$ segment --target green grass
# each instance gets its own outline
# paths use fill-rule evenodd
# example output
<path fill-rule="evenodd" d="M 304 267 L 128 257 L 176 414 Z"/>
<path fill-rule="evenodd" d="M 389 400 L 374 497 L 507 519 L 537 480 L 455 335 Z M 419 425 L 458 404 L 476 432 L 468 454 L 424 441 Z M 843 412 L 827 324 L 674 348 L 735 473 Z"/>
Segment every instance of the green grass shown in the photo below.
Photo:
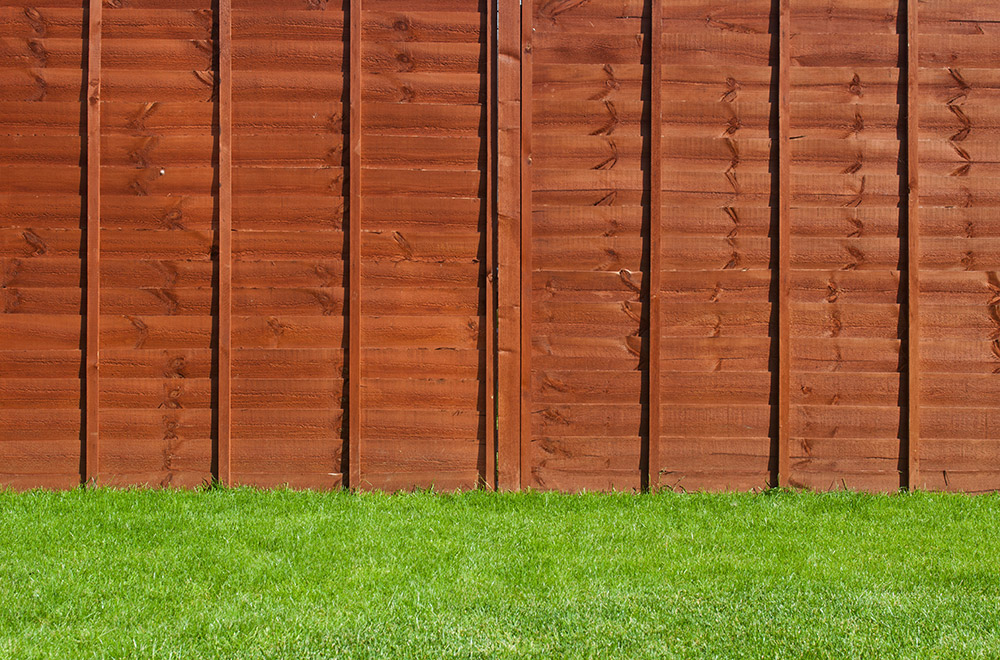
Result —
<path fill-rule="evenodd" d="M 553 494 L 359 495 L 237 489 L 200 492 L 85 490 L 63 493 L 0 493 L 0 657 L 369 658 L 1000 658 L 1000 496 L 812 494 L 768 493 L 757 495 L 557 495 Z"/>

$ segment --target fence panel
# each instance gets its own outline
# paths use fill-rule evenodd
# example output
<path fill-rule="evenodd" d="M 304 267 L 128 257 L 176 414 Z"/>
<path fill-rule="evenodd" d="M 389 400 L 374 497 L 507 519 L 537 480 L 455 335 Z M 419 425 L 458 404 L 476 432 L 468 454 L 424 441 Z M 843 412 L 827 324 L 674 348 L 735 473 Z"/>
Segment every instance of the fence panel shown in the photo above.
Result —
<path fill-rule="evenodd" d="M 906 8 L 897 0 L 873 0 L 862 7 L 826 7 L 821 3 L 792 3 L 788 44 L 790 67 L 789 131 L 790 185 L 788 309 L 791 327 L 789 402 L 788 484 L 823 489 L 843 486 L 869 490 L 895 490 L 906 483 L 907 266 L 906 261 L 907 180 L 906 169 Z"/>
<path fill-rule="evenodd" d="M 345 147 L 348 36 L 346 1 L 325 2 L 320 11 L 304 3 L 267 3 L 254 0 L 233 0 L 232 51 L 233 154 L 232 265 L 232 479 L 237 483 L 265 485 L 287 482 L 300 486 L 329 487 L 340 485 L 345 470 L 346 260 L 345 216 L 348 151 Z"/>
<path fill-rule="evenodd" d="M 975 492 L 1000 488 L 1000 427 L 997 423 L 996 396 L 1000 389 L 1000 267 L 998 208 L 1000 203 L 997 155 L 1000 144 L 1000 111 L 997 81 L 1000 68 L 1000 9 L 994 4 L 952 0 L 945 2 L 910 4 L 919 8 L 919 22 L 910 33 L 917 52 L 912 58 L 919 86 L 914 96 L 920 127 L 910 144 L 919 143 L 919 240 L 916 255 L 919 259 L 919 391 L 921 440 L 916 454 L 914 487 Z"/>
<path fill-rule="evenodd" d="M 80 482 L 83 465 L 83 383 L 86 271 L 83 255 L 86 249 L 87 181 L 85 163 L 87 127 L 87 14 L 85 1 L 68 0 L 35 7 L 33 2 L 5 2 L 0 9 L 0 238 L 0 433 L 0 482 L 18 487 L 70 487 Z"/>
<path fill-rule="evenodd" d="M 1000 365 L 1000 263 L 997 251 L 997 8 L 971 0 L 836 2 L 825 0 L 525 0 L 293 0 L 0 0 L 0 486 L 72 487 L 82 482 L 191 486 L 210 480 L 264 486 L 383 488 L 747 489 L 778 485 L 889 491 L 904 487 L 978 492 L 1000 488 L 1000 435 L 992 404 Z"/>
<path fill-rule="evenodd" d="M 664 3 L 662 30 L 663 47 L 661 92 L 665 100 L 662 121 L 662 250 L 652 257 L 660 261 L 662 310 L 660 319 L 661 348 L 654 357 L 662 367 L 660 447 L 653 459 L 659 470 L 659 485 L 675 488 L 761 488 L 771 477 L 772 438 L 776 438 L 777 307 L 774 288 L 778 212 L 777 145 L 777 7 L 768 2 L 731 3 L 722 11 L 710 12 L 708 3 Z"/>
<path fill-rule="evenodd" d="M 217 153 L 217 71 L 214 59 L 215 17 L 212 0 L 191 1 L 177 12 L 176 2 L 148 1 L 91 9 L 100 12 L 101 45 L 89 70 L 100 72 L 100 114 L 95 128 L 101 148 L 93 167 L 99 172 L 100 199 L 87 227 L 99 230 L 99 244 L 88 244 L 88 262 L 97 262 L 98 281 L 88 281 L 88 298 L 100 311 L 98 336 L 88 336 L 87 353 L 98 365 L 100 386 L 87 393 L 88 417 L 88 453 L 94 452 L 89 478 L 116 485 L 147 483 L 194 486 L 211 477 L 213 457 L 214 350 L 219 339 L 215 327 Z"/>
<path fill-rule="evenodd" d="M 490 13 L 484 0 L 451 0 L 423 6 L 389 0 L 272 3 L 259 0 L 94 0 L 88 3 L 4 4 L 0 18 L 3 41 L 3 136 L 0 142 L 3 282 L 0 483 L 16 486 L 69 486 L 92 479 L 100 483 L 191 486 L 215 478 L 227 483 L 308 487 L 471 487 L 493 479 L 492 346 L 493 323 L 486 274 L 492 269 L 491 158 Z"/>
<path fill-rule="evenodd" d="M 747 489 L 769 484 L 888 491 L 902 486 L 981 490 L 998 487 L 997 447 L 987 403 L 998 353 L 991 235 L 990 96 L 994 10 L 957 1 L 925 3 L 885 0 L 851 4 L 786 0 L 735 2 L 534 2 L 507 12 L 507 23 L 519 18 L 523 61 L 500 61 L 522 78 L 522 111 L 517 152 L 502 142 L 499 160 L 520 158 L 519 235 L 500 226 L 499 245 L 520 244 L 517 270 L 501 261 L 501 299 L 515 276 L 520 287 L 518 365 L 522 386 L 518 413 L 521 486 L 562 489 L 636 487 L 646 473 L 650 487 Z M 501 357 L 500 398 L 513 381 Z M 514 421 L 501 414 L 501 438 L 512 432 Z M 659 86 L 647 86 L 656 52 Z M 649 136 L 661 137 L 655 158 Z"/>
<path fill-rule="evenodd" d="M 495 422 L 487 411 L 487 343 L 486 276 L 491 257 L 486 250 L 490 214 L 486 204 L 486 189 L 492 182 L 487 170 L 489 91 L 487 84 L 487 2 L 483 0 L 440 0 L 425 6 L 402 0 L 364 0 L 362 9 L 360 201 L 361 245 L 361 479 L 364 486 L 390 490 L 413 487 L 474 488 L 486 474 L 487 435 Z"/>
<path fill-rule="evenodd" d="M 643 135 L 649 100 L 647 36 L 649 14 L 643 3 L 566 3 L 538 2 L 523 16 L 530 21 L 530 50 L 525 53 L 522 70 L 524 115 L 531 122 L 521 126 L 523 145 L 531 159 L 522 169 L 522 367 L 522 486 L 536 488 L 638 488 L 641 483 L 640 459 L 644 422 L 645 319 L 640 292 L 643 286 L 643 227 L 648 218 L 648 142 Z"/>

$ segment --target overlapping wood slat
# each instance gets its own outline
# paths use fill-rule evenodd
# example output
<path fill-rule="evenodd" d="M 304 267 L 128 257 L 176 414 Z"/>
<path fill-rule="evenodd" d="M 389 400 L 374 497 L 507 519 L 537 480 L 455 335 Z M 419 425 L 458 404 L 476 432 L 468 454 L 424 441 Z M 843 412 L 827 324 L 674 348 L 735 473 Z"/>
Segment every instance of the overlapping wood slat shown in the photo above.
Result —
<path fill-rule="evenodd" d="M 903 487 L 980 492 L 1000 488 L 1000 427 L 992 421 L 1000 371 L 1000 132 L 1000 9 L 976 0 L 424 0 L 0 0 L 0 486 L 71 487 L 89 479 L 106 484 L 195 485 L 213 479 L 235 484 L 370 488 L 757 489 L 773 485 L 891 491 Z"/>
<path fill-rule="evenodd" d="M 0 482 L 14 486 L 72 485 L 91 477 L 106 484 L 196 485 L 216 477 L 225 483 L 330 488 L 345 484 L 351 459 L 355 487 L 474 487 L 487 477 L 487 386 L 486 267 L 488 109 L 485 1 L 459 0 L 422 5 L 386 0 L 268 3 L 257 0 L 125 0 L 96 6 L 95 21 L 81 3 L 4 4 L 0 16 L 3 135 L 0 139 L 3 251 Z M 88 46 L 100 93 L 98 121 L 86 110 Z M 348 450 L 348 408 L 355 412 L 356 446 Z M 348 205 L 348 184 L 359 184 L 355 208 Z M 99 316 L 83 314 L 86 301 L 99 301 Z M 349 107 L 356 107 L 364 121 L 348 122 Z M 84 277 L 86 266 L 100 269 L 100 277 Z M 352 161 L 349 144 L 365 151 Z M 364 305 L 347 305 L 350 292 Z"/>
<path fill-rule="evenodd" d="M 662 30 L 664 43 L 662 91 L 666 100 L 662 136 L 663 167 L 662 268 L 662 349 L 656 359 L 663 369 L 660 455 L 661 485 L 673 488 L 763 488 L 770 481 L 772 441 L 775 431 L 776 312 L 773 283 L 777 222 L 777 102 L 775 85 L 778 37 L 777 7 L 764 1 L 705 5 L 706 19 L 698 22 L 691 3 L 664 3 Z"/>
<path fill-rule="evenodd" d="M 835 7 L 831 15 L 824 2 L 792 3 L 788 52 L 790 60 L 789 143 L 791 151 L 789 268 L 790 365 L 789 484 L 823 489 L 842 487 L 892 491 L 905 484 L 906 357 L 906 219 L 907 179 L 905 164 L 906 88 L 906 7 L 895 0 L 873 0 L 862 7 L 871 19 L 861 26 L 843 27 L 832 18 L 847 18 L 850 9 Z M 835 108 L 841 119 L 840 126 L 821 126 L 813 119 L 820 107 Z"/>
<path fill-rule="evenodd" d="M 88 131 L 86 54 L 89 19 L 88 3 L 77 0 L 35 6 L 31 3 L 5 3 L 0 12 L 0 237 L 0 483 L 16 487 L 71 487 L 80 483 L 85 471 L 83 461 L 85 357 L 87 320 L 85 316 L 87 185 L 86 160 Z"/>
<path fill-rule="evenodd" d="M 233 289 L 232 474 L 234 482 L 268 485 L 289 480 L 297 486 L 332 487 L 342 484 L 345 469 L 346 295 L 345 207 L 347 162 L 345 113 L 347 108 L 346 55 L 348 40 L 346 2 L 323 3 L 321 12 L 302 2 L 263 7 L 251 0 L 233 0 Z"/>
<path fill-rule="evenodd" d="M 520 234 L 499 223 L 500 245 L 520 243 L 519 281 L 520 317 L 520 485 L 541 488 L 637 488 L 648 470 L 650 487 L 751 489 L 775 485 L 891 491 L 902 486 L 982 490 L 1000 487 L 988 402 L 996 357 L 995 254 L 990 227 L 992 155 L 995 11 L 975 2 L 789 0 L 646 2 L 536 0 L 521 12 L 522 60 L 499 60 L 528 83 L 521 88 L 520 187 Z M 517 383 L 501 363 L 500 396 Z M 655 87 L 650 85 L 652 52 L 659 52 Z M 646 424 L 657 404 L 661 423 L 653 431 Z"/>
<path fill-rule="evenodd" d="M 428 6 L 395 0 L 363 0 L 361 18 L 361 262 L 361 394 L 362 478 L 364 485 L 390 490 L 407 487 L 474 488 L 486 476 L 487 426 L 495 423 L 486 408 L 486 298 L 487 158 L 487 5 L 485 0 L 440 0 Z"/>
<path fill-rule="evenodd" d="M 1000 488 L 1000 429 L 991 421 L 996 415 L 996 396 L 1000 382 L 1000 267 L 997 180 L 1000 115 L 997 99 L 997 71 L 1000 66 L 1000 7 L 966 0 L 920 4 L 916 35 L 919 133 L 915 136 L 919 150 L 919 294 L 920 443 L 913 487 L 978 492 Z"/>

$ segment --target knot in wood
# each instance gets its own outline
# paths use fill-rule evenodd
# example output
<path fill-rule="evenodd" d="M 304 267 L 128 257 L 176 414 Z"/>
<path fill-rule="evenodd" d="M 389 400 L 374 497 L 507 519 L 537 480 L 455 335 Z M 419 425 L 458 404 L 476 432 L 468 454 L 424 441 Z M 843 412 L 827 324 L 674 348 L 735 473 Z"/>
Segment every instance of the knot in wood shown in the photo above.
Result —
<path fill-rule="evenodd" d="M 411 71 L 413 68 L 413 61 L 411 57 L 406 53 L 400 53 L 397 54 L 395 58 L 400 66 L 398 67 L 400 71 Z"/>
<path fill-rule="evenodd" d="M 852 95 L 860 97 L 864 95 L 864 87 L 862 84 L 858 75 L 854 74 L 851 81 L 848 86 L 848 88 Z"/>
<path fill-rule="evenodd" d="M 169 360 L 165 376 L 172 378 L 186 378 L 186 359 L 182 356 L 177 356 Z"/>

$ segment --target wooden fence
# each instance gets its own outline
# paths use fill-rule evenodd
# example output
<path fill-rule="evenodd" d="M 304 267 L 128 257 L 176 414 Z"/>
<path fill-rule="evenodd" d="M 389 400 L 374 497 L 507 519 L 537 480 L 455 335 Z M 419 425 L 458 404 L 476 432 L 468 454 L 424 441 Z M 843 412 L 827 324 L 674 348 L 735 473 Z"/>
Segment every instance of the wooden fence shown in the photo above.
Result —
<path fill-rule="evenodd" d="M 82 482 L 192 486 L 206 481 L 319 488 L 499 487 L 505 489 L 760 488 L 772 483 L 813 488 L 994 490 L 1000 487 L 1000 65 L 1000 6 L 975 0 L 532 0 L 75 0 L 0 0 L 0 486 L 69 488 Z"/>

